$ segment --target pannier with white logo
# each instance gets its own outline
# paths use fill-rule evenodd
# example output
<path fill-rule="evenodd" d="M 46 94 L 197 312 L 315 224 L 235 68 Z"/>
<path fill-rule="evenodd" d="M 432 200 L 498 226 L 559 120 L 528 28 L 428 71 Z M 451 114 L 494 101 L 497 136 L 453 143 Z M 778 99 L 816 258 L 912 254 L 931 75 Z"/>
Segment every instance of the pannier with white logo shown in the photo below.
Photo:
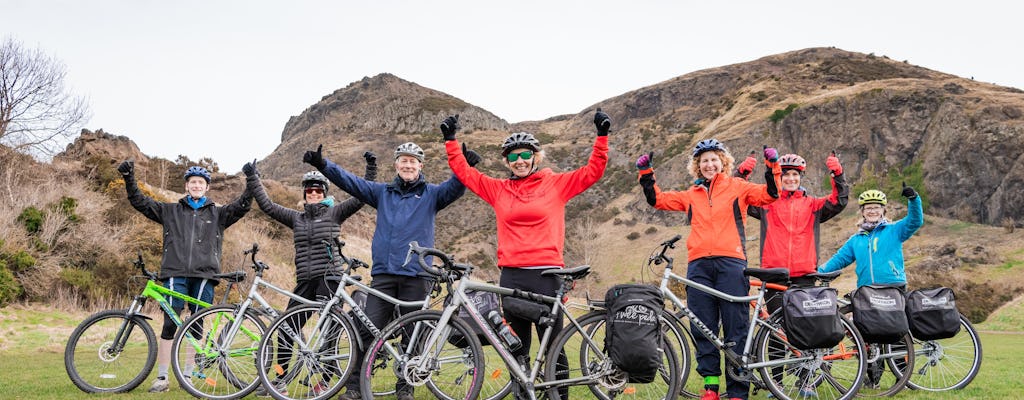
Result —
<path fill-rule="evenodd" d="M 791 287 L 783 293 L 783 321 L 788 342 L 798 349 L 829 348 L 839 343 L 845 335 L 838 310 L 836 289 L 827 287 Z"/>
<path fill-rule="evenodd" d="M 933 340 L 949 338 L 954 336 L 960 331 L 960 315 L 955 304 L 955 297 L 952 289 L 944 287 L 929 289 L 920 289 L 912 291 L 907 295 L 906 311 L 911 333 L 916 338 L 922 340 Z"/>
<path fill-rule="evenodd" d="M 862 286 L 855 291 L 852 297 L 853 317 L 855 325 L 867 343 L 889 344 L 899 342 L 909 330 L 906 311 L 904 294 L 899 288 L 882 286 Z"/>
<path fill-rule="evenodd" d="M 620 284 L 608 290 L 605 297 L 605 306 L 607 311 L 605 341 L 606 350 L 615 366 L 628 374 L 628 381 L 636 383 L 648 383 L 653 381 L 662 362 L 661 346 L 662 342 L 662 333 L 660 328 L 659 317 L 664 308 L 664 301 L 659 288 L 650 285 Z"/>

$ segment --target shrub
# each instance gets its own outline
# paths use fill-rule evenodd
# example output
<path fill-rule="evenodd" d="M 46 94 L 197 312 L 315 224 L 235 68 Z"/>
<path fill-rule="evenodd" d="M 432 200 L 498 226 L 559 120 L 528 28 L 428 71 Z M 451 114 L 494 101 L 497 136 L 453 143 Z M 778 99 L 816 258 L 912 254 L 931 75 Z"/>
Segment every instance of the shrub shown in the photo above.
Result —
<path fill-rule="evenodd" d="M 0 267 L 0 307 L 4 306 L 20 297 L 23 292 L 23 288 L 17 280 L 11 271 L 6 268 Z"/>
<path fill-rule="evenodd" d="M 632 241 L 637 239 L 641 236 L 640 233 L 634 231 L 634 232 L 629 233 L 626 237 L 627 239 Z"/>
<path fill-rule="evenodd" d="M 21 250 L 12 254 L 4 254 L 3 257 L 6 261 L 7 266 L 14 272 L 20 272 L 25 271 L 36 265 L 36 260 L 34 257 L 23 250 Z"/>
<path fill-rule="evenodd" d="M 654 226 L 651 226 L 647 228 L 644 233 L 650 235 L 648 234 L 652 234 L 658 231 L 658 228 Z"/>
<path fill-rule="evenodd" d="M 763 91 L 759 91 L 750 94 L 750 98 L 757 102 L 764 100 L 768 97 L 766 93 Z"/>
<path fill-rule="evenodd" d="M 784 109 L 779 110 L 779 109 L 775 110 L 773 114 L 769 118 L 772 122 L 776 123 L 780 121 L 793 112 L 799 105 L 795 103 L 790 104 Z"/>
<path fill-rule="evenodd" d="M 40 229 L 44 219 L 45 219 L 45 213 L 41 210 L 38 209 L 33 206 L 26 207 L 17 218 L 17 221 L 22 223 L 28 232 L 31 234 L 37 233 Z"/>
<path fill-rule="evenodd" d="M 70 286 L 77 289 L 82 292 L 88 292 L 95 283 L 95 277 L 93 273 L 85 269 L 73 268 L 63 268 L 59 274 L 61 281 Z"/>
<path fill-rule="evenodd" d="M 76 199 L 68 196 L 62 196 L 58 203 L 52 206 L 51 209 L 58 210 L 67 216 L 68 221 L 76 223 L 81 221 L 81 217 L 75 213 L 78 203 Z"/>

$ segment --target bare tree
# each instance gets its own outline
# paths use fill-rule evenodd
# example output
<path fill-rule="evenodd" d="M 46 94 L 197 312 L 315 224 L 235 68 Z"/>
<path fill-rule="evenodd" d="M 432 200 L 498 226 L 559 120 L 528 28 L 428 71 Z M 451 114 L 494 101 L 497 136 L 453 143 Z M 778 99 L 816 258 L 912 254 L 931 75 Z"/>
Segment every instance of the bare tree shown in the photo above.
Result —
<path fill-rule="evenodd" d="M 28 49 L 9 36 L 0 45 L 0 143 L 19 151 L 49 156 L 57 153 L 70 137 L 77 132 L 89 117 L 89 110 L 84 98 L 72 94 L 65 87 L 66 70 L 63 63 L 37 49 Z"/>

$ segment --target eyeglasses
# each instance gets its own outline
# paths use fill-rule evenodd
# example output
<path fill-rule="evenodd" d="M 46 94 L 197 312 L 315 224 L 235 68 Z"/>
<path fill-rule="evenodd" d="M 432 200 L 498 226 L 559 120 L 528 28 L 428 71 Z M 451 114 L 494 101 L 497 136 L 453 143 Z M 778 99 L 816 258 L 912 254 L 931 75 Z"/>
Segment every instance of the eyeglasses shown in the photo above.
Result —
<path fill-rule="evenodd" d="M 863 207 L 864 211 L 880 211 L 884 209 L 884 207 L 880 205 L 866 205 Z"/>
<path fill-rule="evenodd" d="M 308 187 L 304 189 L 306 194 L 315 194 L 313 193 L 319 194 L 323 194 L 324 190 L 318 187 Z"/>
<path fill-rule="evenodd" d="M 530 160 L 535 154 L 531 151 L 526 151 L 515 153 L 508 153 L 507 158 L 508 162 L 514 162 L 519 159 L 526 160 Z"/>

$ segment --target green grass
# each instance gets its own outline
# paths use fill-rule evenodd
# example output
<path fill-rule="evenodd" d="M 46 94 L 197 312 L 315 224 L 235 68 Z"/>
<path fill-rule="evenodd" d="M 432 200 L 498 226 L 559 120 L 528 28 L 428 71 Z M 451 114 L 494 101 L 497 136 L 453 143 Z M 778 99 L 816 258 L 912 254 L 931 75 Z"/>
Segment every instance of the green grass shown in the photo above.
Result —
<path fill-rule="evenodd" d="M 0 378 L 0 399 L 78 399 L 86 396 L 69 381 L 63 366 L 63 347 L 72 329 L 85 315 L 71 314 L 54 310 L 28 309 L 8 307 L 0 310 Z M 1024 369 L 1024 358 L 1021 351 L 1022 335 L 1013 333 L 993 333 L 983 332 L 984 360 L 980 373 L 969 387 L 959 391 L 943 393 L 918 392 L 906 390 L 894 397 L 902 399 L 993 399 L 1016 398 L 1024 388 L 1019 372 Z M 146 392 L 149 380 L 133 392 L 119 395 L 89 396 L 90 399 L 187 399 L 193 398 L 174 384 L 169 394 L 153 395 Z M 1005 324 L 1012 324 L 1018 332 L 1024 322 L 1024 311 L 1018 306 L 1006 311 L 1015 317 Z M 432 398 L 425 390 L 417 392 L 417 398 Z M 766 392 L 760 392 L 751 399 L 766 399 Z M 993 329 L 990 323 L 979 325 L 979 329 Z"/>

